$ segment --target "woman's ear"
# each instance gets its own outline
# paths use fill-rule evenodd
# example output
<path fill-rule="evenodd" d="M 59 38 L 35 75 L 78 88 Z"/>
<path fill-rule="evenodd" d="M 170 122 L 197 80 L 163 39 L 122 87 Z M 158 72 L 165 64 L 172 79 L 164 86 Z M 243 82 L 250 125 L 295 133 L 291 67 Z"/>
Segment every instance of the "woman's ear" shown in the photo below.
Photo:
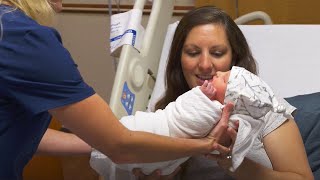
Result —
<path fill-rule="evenodd" d="M 57 12 L 57 13 L 62 11 L 62 0 L 50 0 L 50 3 L 55 12 Z"/>

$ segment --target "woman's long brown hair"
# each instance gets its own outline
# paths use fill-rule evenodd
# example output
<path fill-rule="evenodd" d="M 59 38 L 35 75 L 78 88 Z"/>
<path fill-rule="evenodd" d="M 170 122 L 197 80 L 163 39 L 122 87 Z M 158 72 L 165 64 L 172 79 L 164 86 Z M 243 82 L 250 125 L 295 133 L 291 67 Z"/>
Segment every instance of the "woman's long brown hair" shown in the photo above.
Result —
<path fill-rule="evenodd" d="M 220 9 L 216 7 L 212 6 L 203 6 L 190 11 L 182 18 L 178 25 L 174 35 L 172 45 L 170 51 L 168 62 L 166 70 L 166 90 L 164 96 L 157 102 L 155 106 L 155 110 L 159 109 L 163 109 L 171 102 L 176 100 L 176 98 L 190 89 L 185 79 L 182 71 L 181 60 L 182 49 L 187 36 L 192 29 L 193 28 L 200 25 L 211 24 L 217 24 L 223 26 L 226 32 L 232 51 L 232 62 L 230 65 L 230 70 L 233 65 L 243 67 L 253 73 L 257 74 L 257 70 L 256 63 L 253 57 L 247 42 L 243 34 L 239 28 L 231 18 L 230 16 Z"/>

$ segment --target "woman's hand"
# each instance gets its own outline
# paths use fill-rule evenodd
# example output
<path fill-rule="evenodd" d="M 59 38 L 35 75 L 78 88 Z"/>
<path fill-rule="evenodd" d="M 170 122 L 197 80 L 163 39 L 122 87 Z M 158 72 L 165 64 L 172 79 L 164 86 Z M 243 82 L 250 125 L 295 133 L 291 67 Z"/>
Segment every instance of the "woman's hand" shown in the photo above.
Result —
<path fill-rule="evenodd" d="M 161 170 L 157 170 L 153 171 L 150 175 L 146 175 L 141 171 L 142 170 L 137 168 L 132 170 L 132 172 L 138 180 L 173 180 L 175 177 L 179 172 L 181 168 L 179 165 L 175 170 L 175 171 L 168 175 L 161 175 Z"/>
<path fill-rule="evenodd" d="M 232 103 L 227 103 L 224 108 L 222 114 L 221 118 L 217 124 L 208 135 L 206 138 L 213 140 L 213 150 L 219 151 L 220 153 L 224 154 L 228 154 L 230 151 L 230 149 L 228 148 L 231 144 L 231 140 L 229 135 L 227 133 L 229 118 L 234 106 Z"/>
<path fill-rule="evenodd" d="M 207 158 L 214 160 L 216 160 L 219 166 L 223 169 L 230 175 L 232 176 L 232 172 L 228 169 L 232 166 L 232 158 L 231 154 L 233 147 L 234 144 L 236 139 L 237 133 L 236 129 L 231 128 L 233 127 L 228 127 L 227 131 L 227 135 L 231 138 L 231 144 L 229 148 L 229 153 L 220 152 L 220 154 L 211 154 L 207 155 Z M 237 120 L 236 127 L 240 126 L 239 125 L 238 122 Z"/>
<path fill-rule="evenodd" d="M 224 170 L 228 171 L 232 164 L 232 159 L 231 152 L 236 139 L 237 133 L 237 129 L 239 125 L 239 124 L 238 120 L 235 124 L 236 129 L 232 129 L 234 128 L 228 126 L 229 122 L 229 118 L 231 113 L 233 109 L 233 104 L 231 103 L 227 103 L 224 108 L 222 114 L 222 116 L 219 122 L 216 126 L 211 132 L 208 136 L 208 138 L 215 138 L 218 143 L 220 143 L 217 145 L 222 147 L 220 148 L 216 148 L 217 151 L 219 151 L 219 154 L 209 154 L 206 156 L 210 159 L 216 160 L 219 166 L 223 168 Z"/>

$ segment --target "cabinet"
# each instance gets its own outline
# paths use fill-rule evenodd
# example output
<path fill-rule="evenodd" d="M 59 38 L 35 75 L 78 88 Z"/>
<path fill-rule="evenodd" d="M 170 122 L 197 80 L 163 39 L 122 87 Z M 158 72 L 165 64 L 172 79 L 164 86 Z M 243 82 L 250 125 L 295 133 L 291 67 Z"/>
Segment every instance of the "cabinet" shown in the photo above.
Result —
<path fill-rule="evenodd" d="M 239 16 L 255 11 L 263 11 L 270 15 L 274 24 L 320 24 L 320 13 L 319 9 L 320 5 L 320 0 L 307 0 L 303 1 L 295 0 L 238 0 L 196 0 L 195 4 L 196 6 L 211 5 L 215 5 L 222 9 L 224 9 L 231 17 L 236 18 L 236 2 L 238 2 L 238 12 Z"/>

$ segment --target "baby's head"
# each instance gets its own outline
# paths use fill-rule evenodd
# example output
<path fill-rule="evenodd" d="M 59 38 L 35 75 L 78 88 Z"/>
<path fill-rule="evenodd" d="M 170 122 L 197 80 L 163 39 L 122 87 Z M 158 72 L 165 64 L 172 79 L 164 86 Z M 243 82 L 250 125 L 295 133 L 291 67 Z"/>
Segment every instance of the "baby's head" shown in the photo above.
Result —
<path fill-rule="evenodd" d="M 252 116 L 254 118 L 259 118 L 263 116 L 271 110 L 282 114 L 285 110 L 284 106 L 279 105 L 279 103 L 270 87 L 262 80 L 254 74 L 241 67 L 233 66 L 231 70 L 226 72 L 217 72 L 213 78 L 211 83 L 215 91 L 211 97 L 207 93 L 203 92 L 211 99 L 214 99 L 218 101 L 223 104 L 229 102 L 233 102 L 235 106 L 233 113 L 238 113 Z"/>
<path fill-rule="evenodd" d="M 254 118 L 259 118 L 263 116 L 271 110 L 271 111 L 279 113 L 285 113 L 286 110 L 284 106 L 280 105 L 279 102 L 271 88 L 264 81 L 254 74 L 241 67 L 233 66 L 230 74 L 226 90 L 225 95 L 224 103 L 233 102 L 235 106 L 234 109 L 235 113 L 250 115 Z"/>
<path fill-rule="evenodd" d="M 230 74 L 231 71 L 224 72 L 218 71 L 215 76 L 214 75 L 211 82 L 210 80 L 210 82 L 206 80 L 200 88 L 202 91 L 209 99 L 218 101 L 222 104 L 224 104 L 225 95 L 226 89 L 227 91 L 227 86 Z"/>
<path fill-rule="evenodd" d="M 222 104 L 224 104 L 225 94 L 227 87 L 228 80 L 230 75 L 230 71 L 224 72 L 219 72 L 221 71 L 217 72 L 215 76 L 214 75 L 211 82 L 210 80 L 210 82 L 206 80 L 200 88 L 201 90 L 209 99 L 218 101 Z"/>
<path fill-rule="evenodd" d="M 215 89 L 215 100 L 219 101 L 220 103 L 224 104 L 225 96 L 226 90 L 227 92 L 227 87 L 229 79 L 231 72 L 232 71 L 228 71 L 224 72 L 218 71 L 214 77 L 213 78 L 211 83 Z"/>

